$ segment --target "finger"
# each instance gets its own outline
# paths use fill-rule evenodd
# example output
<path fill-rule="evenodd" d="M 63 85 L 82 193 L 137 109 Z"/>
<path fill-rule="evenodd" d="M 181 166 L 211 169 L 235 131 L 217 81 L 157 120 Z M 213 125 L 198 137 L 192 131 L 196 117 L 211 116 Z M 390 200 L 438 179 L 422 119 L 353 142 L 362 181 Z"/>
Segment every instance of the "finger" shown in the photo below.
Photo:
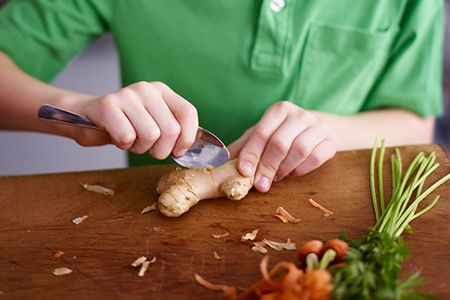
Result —
<path fill-rule="evenodd" d="M 334 140 L 328 139 L 321 142 L 303 162 L 289 175 L 297 176 L 301 176 L 306 174 L 314 170 L 319 167 L 324 163 L 335 155 L 336 151 L 336 146 Z"/>
<path fill-rule="evenodd" d="M 113 144 L 123 150 L 127 150 L 132 147 L 136 139 L 136 131 L 123 111 L 118 107 L 117 103 L 119 101 L 115 95 L 109 95 L 99 100 L 99 108 L 97 112 L 90 116 L 99 127 L 104 129 L 109 135 Z"/>
<path fill-rule="evenodd" d="M 162 97 L 161 92 L 150 84 L 146 82 L 139 82 L 132 87 L 140 97 L 145 108 L 149 114 L 156 123 L 160 131 L 159 139 L 155 142 L 149 152 L 151 156 L 157 159 L 165 159 L 170 155 L 177 140 L 181 130 L 180 126 Z"/>
<path fill-rule="evenodd" d="M 128 149 L 136 154 L 141 154 L 145 153 L 151 149 L 159 138 L 160 138 L 161 132 L 158 126 L 146 109 L 143 104 L 140 96 L 133 92 L 128 91 L 128 92 L 123 91 L 118 94 L 126 100 L 126 105 L 122 105 L 122 109 L 136 132 L 136 138 L 134 144 Z"/>
<path fill-rule="evenodd" d="M 159 82 L 151 83 L 156 86 L 161 92 L 164 100 L 181 127 L 181 130 L 173 149 L 173 154 L 176 156 L 181 156 L 191 147 L 195 140 L 198 129 L 198 114 L 196 108 L 192 104 L 176 93 L 169 87 L 163 83 Z"/>
<path fill-rule="evenodd" d="M 306 159 L 319 144 L 327 137 L 326 133 L 326 129 L 323 124 L 316 126 L 312 126 L 307 128 L 296 137 L 292 143 L 290 150 L 283 162 L 280 165 L 277 172 L 275 181 L 279 181 L 289 174 Z"/>
<path fill-rule="evenodd" d="M 269 190 L 275 175 L 277 172 L 280 165 L 283 161 L 288 153 L 294 140 L 298 135 L 298 133 L 304 131 L 309 124 L 302 121 L 301 118 L 291 117 L 285 120 L 273 134 L 266 146 L 257 168 L 255 179 L 255 188 L 261 192 L 266 192 Z"/>
<path fill-rule="evenodd" d="M 247 142 L 243 147 L 239 155 L 238 165 L 238 169 L 241 174 L 247 177 L 253 177 L 262 154 L 269 140 L 276 129 L 283 123 L 287 116 L 287 111 L 285 106 L 278 104 L 271 107 L 263 116 L 254 129 L 250 137 Z"/>
<path fill-rule="evenodd" d="M 253 130 L 253 127 L 252 127 L 245 131 L 243 135 L 231 144 L 228 147 L 230 154 L 230 159 L 235 159 L 238 155 L 243 147 L 247 142 L 251 135 Z"/>

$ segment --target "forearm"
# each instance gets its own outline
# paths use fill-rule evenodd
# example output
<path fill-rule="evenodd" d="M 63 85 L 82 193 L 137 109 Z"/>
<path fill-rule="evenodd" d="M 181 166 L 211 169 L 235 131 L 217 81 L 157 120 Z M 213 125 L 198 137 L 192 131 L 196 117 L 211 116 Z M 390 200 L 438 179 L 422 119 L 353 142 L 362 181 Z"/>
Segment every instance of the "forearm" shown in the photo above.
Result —
<path fill-rule="evenodd" d="M 385 138 L 387 145 L 395 145 L 418 144 L 431 143 L 433 139 L 434 127 L 434 118 L 423 118 L 409 111 L 398 109 L 388 109 L 368 112 L 364 112 L 354 116 L 340 116 L 322 112 L 316 112 L 317 115 L 331 126 L 336 135 L 337 145 L 337 150 L 343 150 L 363 148 L 371 148 L 376 138 Z"/>
<path fill-rule="evenodd" d="M 46 84 L 28 75 L 22 71 L 4 54 L 0 52 L 0 110 L 2 113 L 0 120 L 0 129 L 33 131 L 49 133 L 66 136 L 68 136 L 68 132 L 66 126 L 55 125 L 54 123 L 44 122 L 38 119 L 37 114 L 38 108 L 43 104 L 47 103 L 69 108 L 67 103 L 85 100 L 93 97 L 92 96 L 65 90 Z"/>

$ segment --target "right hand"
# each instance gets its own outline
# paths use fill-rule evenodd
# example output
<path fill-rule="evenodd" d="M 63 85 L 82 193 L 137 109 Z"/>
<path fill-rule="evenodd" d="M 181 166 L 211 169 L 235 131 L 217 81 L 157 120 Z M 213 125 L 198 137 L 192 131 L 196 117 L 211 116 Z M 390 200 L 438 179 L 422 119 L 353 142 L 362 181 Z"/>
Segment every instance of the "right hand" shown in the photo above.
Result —
<path fill-rule="evenodd" d="M 196 108 L 190 103 L 177 94 L 165 84 L 160 82 L 138 82 L 122 88 L 115 92 L 102 97 L 74 102 L 64 106 L 68 109 L 88 117 L 105 132 L 90 129 L 68 126 L 69 135 L 82 146 L 95 146 L 111 143 L 124 150 L 129 150 L 138 154 L 146 153 L 157 159 L 164 159 L 170 155 L 181 156 L 191 147 L 194 142 L 198 128 L 198 118 Z"/>

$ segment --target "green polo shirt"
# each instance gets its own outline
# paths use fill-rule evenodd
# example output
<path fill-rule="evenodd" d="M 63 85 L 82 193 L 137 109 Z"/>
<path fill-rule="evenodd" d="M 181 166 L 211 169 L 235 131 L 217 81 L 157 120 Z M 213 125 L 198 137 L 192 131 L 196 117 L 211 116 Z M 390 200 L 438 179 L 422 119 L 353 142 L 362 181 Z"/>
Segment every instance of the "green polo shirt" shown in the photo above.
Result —
<path fill-rule="evenodd" d="M 443 33 L 443 0 L 191 0 L 12 0 L 0 10 L 0 50 L 6 53 L 26 72 L 42 80 L 51 81 L 73 57 L 104 32 L 112 32 L 119 54 L 123 86 L 142 80 L 164 82 L 198 108 L 200 125 L 216 133 L 228 144 L 259 120 L 267 107 L 277 101 L 288 100 L 306 109 L 323 111 L 343 115 L 353 115 L 359 112 L 388 107 L 404 108 L 423 116 L 436 116 L 442 113 L 441 88 Z M 147 156 L 130 155 L 132 165 L 150 162 Z"/>

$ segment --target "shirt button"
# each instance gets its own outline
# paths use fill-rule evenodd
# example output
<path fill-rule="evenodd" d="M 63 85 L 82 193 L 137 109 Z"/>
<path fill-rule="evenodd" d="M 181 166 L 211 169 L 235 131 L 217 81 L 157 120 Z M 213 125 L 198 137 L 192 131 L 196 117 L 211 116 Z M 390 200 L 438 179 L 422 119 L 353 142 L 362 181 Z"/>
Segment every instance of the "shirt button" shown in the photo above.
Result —
<path fill-rule="evenodd" d="M 285 7 L 285 0 L 272 0 L 270 4 L 270 7 L 273 12 L 278 13 Z"/>

